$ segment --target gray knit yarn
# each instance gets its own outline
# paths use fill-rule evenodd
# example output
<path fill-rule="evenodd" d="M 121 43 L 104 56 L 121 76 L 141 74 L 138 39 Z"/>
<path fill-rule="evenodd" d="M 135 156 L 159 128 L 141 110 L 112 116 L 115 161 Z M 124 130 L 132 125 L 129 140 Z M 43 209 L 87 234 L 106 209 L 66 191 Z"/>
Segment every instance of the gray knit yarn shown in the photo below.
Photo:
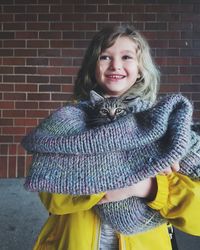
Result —
<path fill-rule="evenodd" d="M 181 168 L 181 172 L 195 178 L 199 178 L 200 148 L 200 138 L 195 133 L 191 131 L 192 107 L 189 101 L 181 95 L 172 95 L 164 98 L 152 107 L 150 103 L 137 99 L 132 103 L 132 113 L 112 123 L 93 129 L 87 129 L 87 111 L 90 107 L 88 102 L 81 103 L 76 106 L 68 106 L 56 111 L 23 140 L 22 145 L 29 151 L 33 153 L 33 159 L 29 175 L 26 179 L 25 186 L 29 191 L 42 191 L 83 195 L 88 194 L 97 193 L 108 190 L 125 187 L 151 176 L 155 176 L 159 172 L 170 166 L 175 162 L 180 161 Z M 118 231 L 123 233 L 130 234 L 151 228 L 158 225 L 163 222 L 159 213 L 152 210 L 141 201 L 133 197 L 123 201 L 96 206 L 96 209 L 101 217 L 110 223 L 113 228 Z M 143 222 L 144 227 L 138 226 Z M 137 208 L 133 212 L 133 206 Z M 129 212 L 127 216 L 127 208 Z"/>

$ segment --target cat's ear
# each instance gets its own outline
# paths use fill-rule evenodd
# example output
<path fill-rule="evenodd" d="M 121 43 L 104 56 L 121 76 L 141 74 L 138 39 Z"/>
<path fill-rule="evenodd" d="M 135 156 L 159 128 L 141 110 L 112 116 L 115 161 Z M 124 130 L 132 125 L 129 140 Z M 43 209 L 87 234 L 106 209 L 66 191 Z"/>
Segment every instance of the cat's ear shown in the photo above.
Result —
<path fill-rule="evenodd" d="M 91 90 L 90 93 L 90 100 L 93 105 L 96 105 L 94 104 L 100 103 L 104 101 L 104 97 L 98 94 L 98 93 L 93 90 Z"/>
<path fill-rule="evenodd" d="M 120 98 L 122 102 L 128 105 L 128 106 L 132 106 L 132 105 L 138 97 L 138 96 L 133 95 L 129 95 L 127 96 L 123 96 Z"/>

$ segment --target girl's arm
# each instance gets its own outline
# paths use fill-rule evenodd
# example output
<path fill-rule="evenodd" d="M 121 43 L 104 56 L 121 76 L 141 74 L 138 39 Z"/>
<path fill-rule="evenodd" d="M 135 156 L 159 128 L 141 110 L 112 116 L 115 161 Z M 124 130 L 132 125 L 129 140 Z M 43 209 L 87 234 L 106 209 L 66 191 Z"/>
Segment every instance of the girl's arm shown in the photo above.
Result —
<path fill-rule="evenodd" d="M 187 233 L 194 235 L 200 236 L 200 223 L 199 225 L 200 215 L 199 211 L 200 207 L 200 182 L 198 181 L 192 180 L 188 177 L 178 173 L 172 173 L 167 176 L 157 176 L 158 189 L 157 194 L 154 200 L 148 203 L 150 207 L 159 211 L 164 218 L 165 218 L 173 225 L 177 228 Z"/>
<path fill-rule="evenodd" d="M 84 196 L 75 196 L 63 194 L 59 194 L 42 192 L 38 194 L 40 195 L 39 196 L 46 209 L 52 214 L 62 215 L 65 214 L 74 213 L 83 210 L 87 210 L 91 208 L 100 201 L 105 194 L 103 193 L 96 194 Z"/>

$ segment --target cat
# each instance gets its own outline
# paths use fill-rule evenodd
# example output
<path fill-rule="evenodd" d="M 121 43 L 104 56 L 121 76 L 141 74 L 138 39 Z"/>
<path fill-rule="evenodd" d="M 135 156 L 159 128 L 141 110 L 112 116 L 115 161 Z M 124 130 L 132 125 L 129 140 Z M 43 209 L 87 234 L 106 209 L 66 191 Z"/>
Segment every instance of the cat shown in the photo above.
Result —
<path fill-rule="evenodd" d="M 128 104 L 127 98 L 122 96 L 123 97 L 104 97 L 92 90 L 91 92 L 90 90 L 90 100 L 92 105 L 90 113 L 88 116 L 88 122 L 90 127 L 98 126 L 112 122 L 121 117 L 126 115 L 131 112 L 131 111 Z"/>

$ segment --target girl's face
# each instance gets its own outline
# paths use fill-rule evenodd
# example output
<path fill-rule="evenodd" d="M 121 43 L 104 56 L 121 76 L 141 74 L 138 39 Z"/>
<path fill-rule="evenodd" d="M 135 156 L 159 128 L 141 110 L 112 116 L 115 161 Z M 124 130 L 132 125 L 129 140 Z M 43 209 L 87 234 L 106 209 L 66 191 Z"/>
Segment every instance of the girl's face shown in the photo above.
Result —
<path fill-rule="evenodd" d="M 97 82 L 105 92 L 109 96 L 117 96 L 121 95 L 127 91 L 136 81 L 140 76 L 138 69 L 138 62 L 136 54 L 136 50 L 137 46 L 130 38 L 126 37 L 119 37 L 112 46 L 108 48 L 100 54 L 97 63 L 96 68 L 95 75 Z"/>

